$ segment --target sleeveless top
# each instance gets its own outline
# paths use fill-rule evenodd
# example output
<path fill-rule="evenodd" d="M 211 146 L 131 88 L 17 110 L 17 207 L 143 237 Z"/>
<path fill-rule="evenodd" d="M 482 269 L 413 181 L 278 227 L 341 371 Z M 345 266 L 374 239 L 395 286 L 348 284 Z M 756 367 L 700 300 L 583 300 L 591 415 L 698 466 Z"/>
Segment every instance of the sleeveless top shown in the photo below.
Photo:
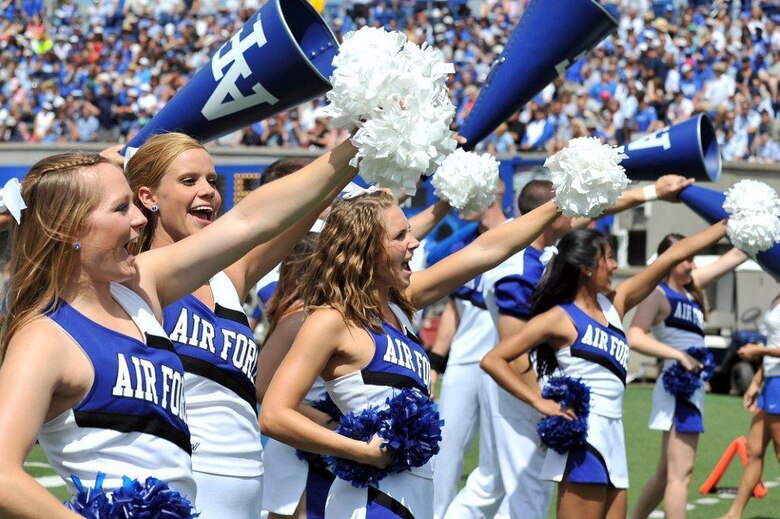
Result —
<path fill-rule="evenodd" d="M 560 369 L 568 376 L 575 378 L 582 378 L 583 383 L 590 387 L 591 395 L 591 412 L 609 418 L 622 418 L 622 400 L 625 389 L 629 350 L 626 338 L 618 312 L 606 296 L 598 294 L 598 302 L 608 323 L 604 325 L 592 318 L 572 302 L 559 305 L 567 314 L 577 330 L 577 338 L 571 346 L 559 349 L 556 354 Z"/>
<path fill-rule="evenodd" d="M 390 306 L 403 327 L 403 332 L 386 322 L 382 322 L 382 334 L 367 330 L 374 343 L 375 351 L 372 360 L 363 369 L 323 382 L 333 401 L 344 414 L 359 412 L 372 406 L 386 406 L 386 399 L 394 396 L 399 390 L 407 387 L 416 388 L 428 396 L 430 381 L 430 366 L 428 358 L 419 340 L 411 331 L 411 323 L 395 304 Z M 432 462 L 423 466 L 412 469 L 411 473 L 430 479 L 433 475 Z"/>
<path fill-rule="evenodd" d="M 704 347 L 703 314 L 702 308 L 687 292 L 683 293 L 677 292 L 664 282 L 657 288 L 662 291 L 669 302 L 671 311 L 664 321 L 652 327 L 651 331 L 656 339 L 679 350 L 685 350 L 693 346 Z"/>
<path fill-rule="evenodd" d="M 94 381 L 87 395 L 77 405 L 42 425 L 38 438 L 53 468 L 68 484 L 72 493 L 76 491 L 68 477 L 75 474 L 87 485 L 94 481 L 99 471 L 106 474 L 104 489 L 122 487 L 122 475 L 143 481 L 150 476 L 163 480 L 194 502 L 196 495 L 190 460 L 190 436 L 186 421 L 183 387 L 184 371 L 179 357 L 146 302 L 129 288 L 112 282 L 111 294 L 130 316 L 145 338 L 145 343 L 105 327 L 87 318 L 64 301 L 45 314 L 71 337 L 86 355 L 93 367 Z"/>
<path fill-rule="evenodd" d="M 187 413 L 192 439 L 192 460 L 193 470 L 207 473 L 243 477 L 255 477 L 263 474 L 255 385 L 258 349 L 235 288 L 227 275 L 221 271 L 209 280 L 216 307 L 213 311 L 191 294 L 173 303 L 164 310 L 164 325 L 182 361 L 185 370 L 184 389 L 187 400 Z"/>
<path fill-rule="evenodd" d="M 766 348 L 780 348 L 780 303 L 771 308 L 766 311 L 764 318 L 764 324 L 766 328 L 767 338 Z M 773 377 L 780 376 L 780 357 L 763 356 L 763 364 L 765 377 Z"/>

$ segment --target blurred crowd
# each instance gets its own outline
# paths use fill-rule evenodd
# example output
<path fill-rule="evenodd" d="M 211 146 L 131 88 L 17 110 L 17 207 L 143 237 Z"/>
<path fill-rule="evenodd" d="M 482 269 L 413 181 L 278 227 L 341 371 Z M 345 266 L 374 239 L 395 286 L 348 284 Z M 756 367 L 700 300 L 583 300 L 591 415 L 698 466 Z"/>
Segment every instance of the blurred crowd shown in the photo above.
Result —
<path fill-rule="evenodd" d="M 780 1 L 604 0 L 600 1 L 619 21 L 619 31 L 574 65 L 485 140 L 481 147 L 493 152 L 557 151 L 572 137 L 594 135 L 611 144 L 624 144 L 640 135 L 687 119 L 697 113 L 708 113 L 714 121 L 725 159 L 780 163 Z M 0 0 L 0 141 L 34 142 L 123 141 L 143 126 L 262 4 L 261 0 L 79 0 L 58 0 L 54 8 L 40 0 Z M 458 70 L 451 82 L 451 94 L 457 108 L 456 126 L 465 120 L 490 69 L 527 3 L 523 0 L 484 1 L 328 0 L 324 13 L 337 35 L 366 24 L 404 31 L 410 39 L 438 47 Z M 220 139 L 220 145 L 235 145 L 326 148 L 346 137 L 342 131 L 334 129 L 322 109 L 322 100 L 316 100 Z"/>

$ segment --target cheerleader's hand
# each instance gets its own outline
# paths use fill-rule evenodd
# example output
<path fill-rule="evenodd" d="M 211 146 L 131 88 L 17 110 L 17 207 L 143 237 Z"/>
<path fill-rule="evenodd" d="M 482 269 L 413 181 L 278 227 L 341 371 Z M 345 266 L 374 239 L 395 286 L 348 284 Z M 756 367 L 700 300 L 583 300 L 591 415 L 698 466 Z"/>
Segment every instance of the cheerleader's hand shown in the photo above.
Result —
<path fill-rule="evenodd" d="M 124 144 L 117 144 L 109 147 L 99 152 L 99 154 L 110 161 L 114 165 L 123 170 L 124 170 L 124 157 L 121 153 L 125 146 Z"/>
<path fill-rule="evenodd" d="M 757 400 L 760 393 L 760 387 L 753 383 L 751 383 L 743 396 L 743 404 L 746 411 L 752 412 L 756 410 L 757 406 Z"/>
<path fill-rule="evenodd" d="M 391 463 L 391 457 L 390 453 L 387 449 L 382 447 L 384 439 L 377 435 L 375 435 L 368 444 L 363 444 L 366 446 L 365 450 L 365 454 L 361 462 L 378 468 L 383 469 Z"/>
<path fill-rule="evenodd" d="M 686 187 L 694 183 L 694 179 L 685 177 L 678 175 L 665 175 L 658 178 L 655 183 L 656 192 L 659 199 L 671 202 L 677 202 L 679 199 L 679 193 Z"/>
<path fill-rule="evenodd" d="M 695 358 L 689 354 L 685 352 L 681 352 L 681 356 L 679 360 L 684 369 L 691 372 L 698 373 L 702 371 L 704 367 L 702 363 Z"/>
<path fill-rule="evenodd" d="M 534 407 L 537 411 L 546 416 L 561 416 L 569 420 L 573 420 L 578 418 L 572 409 L 562 407 L 560 403 L 550 399 L 541 398 L 535 403 Z"/>
<path fill-rule="evenodd" d="M 740 348 L 737 353 L 744 360 L 750 361 L 754 360 L 763 356 L 763 352 L 764 348 L 758 344 L 750 343 Z"/>

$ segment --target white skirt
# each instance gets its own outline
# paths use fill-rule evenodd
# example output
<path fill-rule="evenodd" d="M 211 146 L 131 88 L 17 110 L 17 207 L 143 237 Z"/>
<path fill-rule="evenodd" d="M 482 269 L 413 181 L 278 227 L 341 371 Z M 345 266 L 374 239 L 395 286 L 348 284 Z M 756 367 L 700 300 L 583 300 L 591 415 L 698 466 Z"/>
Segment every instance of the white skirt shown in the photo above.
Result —
<path fill-rule="evenodd" d="M 232 519 L 257 519 L 260 513 L 263 494 L 263 476 L 247 477 L 238 477 L 210 474 L 202 472 L 194 472 L 194 476 L 198 489 L 195 507 L 201 519 L 222 519 L 228 517 Z"/>
<path fill-rule="evenodd" d="M 264 495 L 262 505 L 263 510 L 283 515 L 292 515 L 298 505 L 305 490 L 309 467 L 307 463 L 299 459 L 296 455 L 296 449 L 270 438 L 264 448 Z"/>
<path fill-rule="evenodd" d="M 336 478 L 331 487 L 327 499 L 325 511 L 325 519 L 370 519 L 374 518 L 423 519 L 433 519 L 433 480 L 407 472 L 389 475 L 380 481 L 378 487 L 356 488 L 350 482 Z"/>
<path fill-rule="evenodd" d="M 652 407 L 648 426 L 651 430 L 670 431 L 675 421 L 675 412 L 677 404 L 675 396 L 670 393 L 664 388 L 662 380 L 663 371 L 659 374 L 654 387 L 652 401 Z M 696 390 L 688 401 L 698 409 L 700 415 L 703 416 L 704 401 L 706 392 L 703 383 L 700 388 Z M 672 363 L 664 363 L 665 370 Z"/>
<path fill-rule="evenodd" d="M 587 442 L 600 456 L 605 466 L 609 482 L 614 488 L 624 489 L 628 488 L 629 484 L 624 433 L 621 418 L 608 418 L 592 413 L 588 416 L 588 427 Z M 546 480 L 561 482 L 566 474 L 569 453 L 560 454 L 549 448 L 546 454 L 541 477 Z"/>

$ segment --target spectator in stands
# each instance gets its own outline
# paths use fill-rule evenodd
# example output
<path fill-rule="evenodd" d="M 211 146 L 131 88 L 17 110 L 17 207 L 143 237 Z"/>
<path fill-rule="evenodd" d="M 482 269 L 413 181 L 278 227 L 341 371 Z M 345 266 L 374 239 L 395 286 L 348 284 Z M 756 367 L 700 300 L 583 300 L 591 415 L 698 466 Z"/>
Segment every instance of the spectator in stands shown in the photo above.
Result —
<path fill-rule="evenodd" d="M 776 140 L 771 139 L 769 132 L 760 132 L 753 143 L 753 151 L 752 156 L 757 162 L 772 163 L 780 162 L 780 146 Z"/>
<path fill-rule="evenodd" d="M 712 67 L 714 74 L 713 78 L 704 82 L 703 88 L 697 109 L 708 112 L 712 115 L 721 118 L 723 113 L 729 108 L 730 102 L 735 93 L 736 88 L 734 79 L 725 73 L 727 68 L 726 62 L 718 61 Z"/>
<path fill-rule="evenodd" d="M 697 1 L 606 0 L 601 3 L 619 15 L 618 37 L 610 38 L 568 69 L 564 77 L 547 86 L 525 111 L 508 119 L 508 132 L 517 149 L 551 149 L 575 135 L 574 118 L 595 126 L 611 141 L 621 143 L 631 139 L 629 132 L 653 117 L 638 111 L 641 95 L 657 113 L 647 130 L 679 122 L 703 110 L 716 116 L 720 139 L 725 139 L 726 114 L 733 109 L 738 126 L 749 120 L 750 137 L 769 129 L 769 141 L 777 141 L 780 69 L 780 11 L 772 3 Z M 257 8 L 259 0 L 97 0 L 93 3 L 65 0 L 50 14 L 41 0 L 0 0 L 0 119 L 9 118 L 14 124 L 0 122 L 0 140 L 66 142 L 84 137 L 76 128 L 77 120 L 89 132 L 89 116 L 82 116 L 81 102 L 97 107 L 99 126 L 94 139 L 126 139 L 162 107 Z M 329 5 L 326 12 L 338 34 L 367 23 L 404 31 L 413 41 L 437 46 L 456 67 L 451 90 L 456 109 L 455 127 L 463 125 L 493 62 L 497 59 L 524 7 L 524 2 L 493 0 L 484 1 L 475 17 L 465 2 L 437 3 L 431 8 L 413 0 L 351 2 Z M 293 112 L 219 141 L 224 144 L 278 145 L 288 147 L 308 147 L 312 135 L 333 133 L 336 141 L 344 136 L 326 124 L 315 129 L 315 113 L 319 100 L 301 106 L 296 117 Z M 546 125 L 533 114 L 536 104 L 546 115 Z M 59 96 L 66 104 L 53 106 Z M 756 114 L 760 114 L 761 123 L 756 130 Z"/>
<path fill-rule="evenodd" d="M 525 151 L 532 150 L 544 150 L 547 142 L 554 134 L 554 128 L 547 118 L 547 113 L 544 107 L 537 105 L 532 109 L 533 118 L 526 127 L 526 130 L 521 142 L 520 149 Z"/>

